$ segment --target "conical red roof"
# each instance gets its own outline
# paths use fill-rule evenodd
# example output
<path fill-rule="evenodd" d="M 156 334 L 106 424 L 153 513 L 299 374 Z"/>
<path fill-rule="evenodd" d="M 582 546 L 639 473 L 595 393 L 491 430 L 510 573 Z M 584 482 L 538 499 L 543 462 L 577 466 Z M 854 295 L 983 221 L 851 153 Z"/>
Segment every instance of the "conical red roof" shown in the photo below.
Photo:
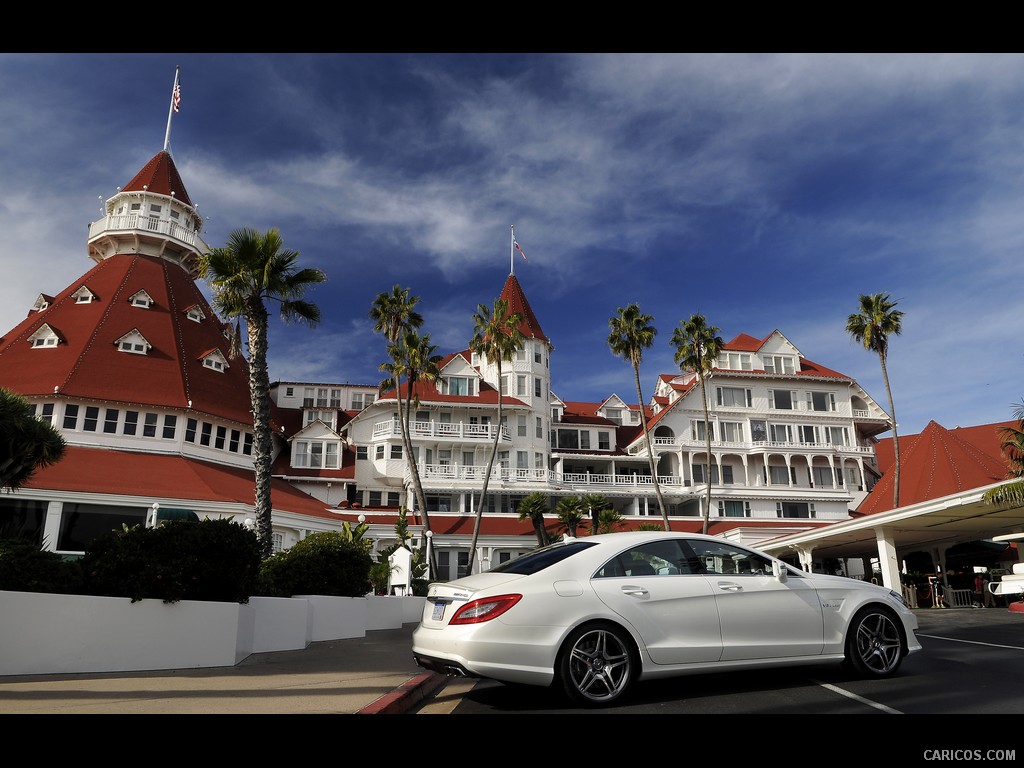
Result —
<path fill-rule="evenodd" d="M 141 191 L 145 190 L 159 194 L 168 195 L 174 194 L 176 199 L 192 207 L 192 203 L 169 152 L 163 150 L 156 154 L 121 191 Z"/>
<path fill-rule="evenodd" d="M 535 315 L 526 298 L 522 288 L 514 274 L 510 274 L 499 297 L 508 302 L 510 312 L 520 314 L 522 320 L 518 326 L 525 337 L 544 341 L 548 341 Z"/>

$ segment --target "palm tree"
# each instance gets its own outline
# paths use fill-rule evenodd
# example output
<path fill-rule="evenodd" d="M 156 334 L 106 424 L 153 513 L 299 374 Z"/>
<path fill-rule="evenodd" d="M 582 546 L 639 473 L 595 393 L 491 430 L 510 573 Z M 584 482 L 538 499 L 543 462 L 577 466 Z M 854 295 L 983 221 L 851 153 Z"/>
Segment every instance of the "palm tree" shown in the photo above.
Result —
<path fill-rule="evenodd" d="M 212 287 L 214 307 L 224 316 L 246 324 L 249 356 L 249 383 L 254 425 L 255 510 L 256 530 L 262 557 L 267 558 L 272 554 L 271 464 L 273 456 L 273 440 L 270 422 L 269 372 L 267 367 L 269 301 L 279 302 L 280 317 L 286 322 L 300 321 L 314 328 L 320 321 L 320 308 L 303 298 L 309 287 L 326 281 L 326 274 L 318 269 L 297 267 L 299 252 L 285 247 L 279 231 L 276 227 L 262 233 L 250 228 L 240 228 L 231 232 L 226 246 L 212 250 L 200 260 L 200 274 Z"/>
<path fill-rule="evenodd" d="M 889 336 L 901 334 L 904 312 L 895 309 L 897 303 L 892 301 L 888 292 L 859 296 L 860 311 L 849 315 L 846 326 L 847 331 L 855 341 L 862 344 L 866 350 L 876 353 L 879 357 L 884 381 L 888 397 L 892 422 L 894 461 L 893 508 L 899 508 L 900 462 L 897 423 L 892 394 L 886 366 L 889 344 Z"/>
<path fill-rule="evenodd" d="M 518 313 L 510 312 L 508 300 L 495 299 L 492 309 L 481 303 L 473 317 L 474 333 L 470 343 L 470 350 L 497 366 L 498 399 L 497 420 L 491 453 L 483 480 L 480 500 L 475 511 L 474 527 L 470 545 L 467 573 L 471 574 L 478 540 L 480 523 L 484 507 L 489 480 L 497 453 L 502 421 L 502 362 L 511 362 L 518 351 L 524 347 L 525 338 L 519 326 L 522 318 Z"/>
<path fill-rule="evenodd" d="M 587 519 L 588 510 L 583 501 L 580 497 L 566 496 L 561 499 L 557 504 L 555 510 L 560 522 L 565 529 L 569 536 L 576 538 L 578 526 Z"/>
<path fill-rule="evenodd" d="M 548 499 L 544 493 L 534 492 L 529 494 L 521 500 L 518 506 L 518 514 L 519 520 L 529 519 L 533 525 L 539 546 L 544 546 L 549 542 L 543 516 L 550 511 Z"/>
<path fill-rule="evenodd" d="M 600 532 L 602 515 L 605 511 L 612 510 L 612 505 L 603 494 L 593 493 L 591 494 L 584 494 L 581 498 L 583 506 L 587 508 L 591 521 L 591 525 L 592 535 Z"/>
<path fill-rule="evenodd" d="M 60 432 L 49 423 L 36 417 L 26 399 L 10 390 L 0 389 L 0 488 L 16 490 L 23 486 L 37 470 L 59 461 L 65 453 L 66 444 Z"/>
<path fill-rule="evenodd" d="M 1010 478 L 1018 478 L 1015 482 L 1006 484 L 990 490 L 984 494 L 983 498 L 986 503 L 993 504 L 1024 505 L 1024 456 L 1024 400 L 1014 408 L 1013 417 L 1019 422 L 1017 426 L 1000 427 L 999 431 L 1002 437 L 1001 447 L 1007 459 L 1010 470 L 1008 474 Z"/>
<path fill-rule="evenodd" d="M 708 530 L 711 501 L 711 472 L 712 466 L 711 443 L 711 428 L 705 382 L 712 372 L 724 344 L 723 340 L 718 336 L 719 328 L 708 325 L 705 316 L 693 313 L 688 321 L 681 321 L 679 326 L 674 330 L 671 343 L 676 350 L 674 360 L 683 372 L 694 371 L 699 379 L 704 413 L 704 429 L 706 440 L 707 461 L 706 484 L 706 501 L 703 512 L 703 525 L 702 532 L 706 534 Z"/>
<path fill-rule="evenodd" d="M 644 351 L 652 346 L 657 330 L 652 326 L 653 316 L 641 313 L 638 304 L 632 303 L 627 308 L 617 308 L 617 316 L 610 318 L 609 323 L 611 331 L 608 338 L 608 343 L 613 353 L 631 364 L 633 369 L 644 437 L 646 444 L 651 475 L 666 532 L 670 530 L 668 515 L 658 480 L 657 471 L 649 431 L 640 379 L 639 370 Z"/>
<path fill-rule="evenodd" d="M 596 533 L 611 533 L 623 526 L 623 518 L 621 514 L 613 508 L 609 507 L 600 511 Z"/>
<path fill-rule="evenodd" d="M 388 343 L 388 354 L 392 361 L 381 364 L 380 370 L 391 374 L 390 381 L 396 393 L 400 432 L 407 469 L 413 483 L 413 492 L 422 515 L 426 530 L 431 530 L 428 510 L 411 441 L 409 426 L 409 406 L 403 407 L 401 379 L 405 375 L 409 380 L 408 392 L 412 393 L 413 373 L 410 366 L 408 341 L 415 345 L 421 343 L 421 338 L 414 332 L 423 325 L 423 318 L 415 308 L 421 298 L 410 295 L 410 289 L 395 284 L 390 293 L 382 292 L 374 299 L 369 314 L 370 319 L 374 321 L 374 331 L 382 334 Z M 382 382 L 382 388 L 388 385 Z"/>

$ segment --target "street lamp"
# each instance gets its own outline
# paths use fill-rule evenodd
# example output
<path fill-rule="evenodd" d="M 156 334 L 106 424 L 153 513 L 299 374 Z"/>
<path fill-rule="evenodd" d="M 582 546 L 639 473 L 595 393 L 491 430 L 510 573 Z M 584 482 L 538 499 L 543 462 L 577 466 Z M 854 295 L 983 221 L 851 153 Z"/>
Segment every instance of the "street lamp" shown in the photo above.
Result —
<path fill-rule="evenodd" d="M 433 534 L 431 530 L 425 530 L 426 542 L 427 577 L 428 582 L 432 576 L 431 572 L 432 550 L 432 538 Z"/>

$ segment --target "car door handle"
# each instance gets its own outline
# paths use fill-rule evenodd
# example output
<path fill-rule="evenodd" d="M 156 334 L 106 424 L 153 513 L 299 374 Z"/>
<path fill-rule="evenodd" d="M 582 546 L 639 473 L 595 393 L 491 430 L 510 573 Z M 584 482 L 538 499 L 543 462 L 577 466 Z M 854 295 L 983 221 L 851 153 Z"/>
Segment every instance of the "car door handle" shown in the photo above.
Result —
<path fill-rule="evenodd" d="M 648 591 L 642 587 L 630 585 L 626 585 L 621 588 L 623 594 L 643 597 L 648 595 Z"/>
<path fill-rule="evenodd" d="M 737 592 L 742 590 L 742 586 L 734 582 L 718 582 L 719 589 L 727 591 Z"/>

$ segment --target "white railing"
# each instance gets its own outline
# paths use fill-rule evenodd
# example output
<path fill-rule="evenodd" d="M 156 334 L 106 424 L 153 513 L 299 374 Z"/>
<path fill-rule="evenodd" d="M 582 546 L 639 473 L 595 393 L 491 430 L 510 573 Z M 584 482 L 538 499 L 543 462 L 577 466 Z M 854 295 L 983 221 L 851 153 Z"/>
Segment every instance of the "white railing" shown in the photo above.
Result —
<path fill-rule="evenodd" d="M 545 469 L 514 468 L 494 466 L 489 481 L 494 482 L 554 485 L 563 488 L 604 487 L 635 487 L 648 490 L 653 488 L 652 478 L 647 475 L 627 475 L 580 473 L 559 473 Z M 420 466 L 420 476 L 423 481 L 482 482 L 486 474 L 486 466 L 470 466 L 447 464 L 430 464 Z M 677 476 L 658 476 L 660 486 L 676 488 L 688 487 L 690 482 Z"/>
<path fill-rule="evenodd" d="M 111 231 L 124 231 L 145 230 L 168 236 L 197 250 L 206 252 L 207 246 L 199 236 L 197 232 L 174 221 L 133 214 L 126 215 L 111 215 L 92 223 L 90 227 L 89 235 L 90 239 L 104 232 Z"/>
<path fill-rule="evenodd" d="M 791 441 L 758 440 L 754 441 L 728 441 L 711 439 L 712 450 L 727 451 L 748 451 L 756 449 L 771 449 L 808 451 L 826 454 L 838 452 L 842 454 L 859 454 L 870 455 L 873 451 L 872 447 L 859 445 L 840 445 Z M 668 449 L 683 448 L 700 450 L 706 448 L 706 441 L 687 438 L 655 437 L 653 443 L 655 448 Z M 642 438 L 628 449 L 631 456 L 646 454 L 646 441 Z"/>
<path fill-rule="evenodd" d="M 493 440 L 496 434 L 500 434 L 500 439 L 504 441 L 511 441 L 510 433 L 506 427 L 458 422 L 447 423 L 430 421 L 415 421 L 410 424 L 410 435 L 411 439 L 429 438 L 480 441 Z M 376 423 L 373 427 L 372 438 L 377 439 L 401 436 L 400 424 L 395 419 Z"/>

